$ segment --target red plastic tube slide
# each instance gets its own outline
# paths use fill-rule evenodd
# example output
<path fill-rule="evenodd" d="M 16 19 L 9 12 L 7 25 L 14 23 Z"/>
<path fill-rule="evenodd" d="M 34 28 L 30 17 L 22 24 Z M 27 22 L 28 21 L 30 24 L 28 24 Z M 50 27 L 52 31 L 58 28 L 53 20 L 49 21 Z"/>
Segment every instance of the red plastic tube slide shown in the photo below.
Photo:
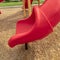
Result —
<path fill-rule="evenodd" d="M 41 6 L 34 6 L 33 9 L 31 16 L 25 19 L 21 20 L 18 21 L 16 27 L 16 34 L 10 38 L 8 43 L 10 47 L 13 47 L 17 45 L 26 43 L 34 41 L 40 39 L 40 40 L 45 37 L 48 36 L 52 31 L 53 33 L 53 29 L 60 21 L 60 0 L 46 0 L 44 4 Z"/>

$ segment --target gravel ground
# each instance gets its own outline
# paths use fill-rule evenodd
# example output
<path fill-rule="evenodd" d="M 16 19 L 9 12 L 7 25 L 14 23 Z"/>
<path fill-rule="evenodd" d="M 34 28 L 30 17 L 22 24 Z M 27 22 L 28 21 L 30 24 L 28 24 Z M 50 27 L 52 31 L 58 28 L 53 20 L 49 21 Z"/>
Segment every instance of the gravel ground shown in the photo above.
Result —
<path fill-rule="evenodd" d="M 11 36 L 15 34 L 15 31 L 16 23 L 18 20 L 23 18 L 23 12 L 21 8 L 8 8 L 6 9 L 7 8 L 1 9 L 0 9 L 2 13 L 0 16 L 0 60 L 60 60 L 60 24 L 59 24 L 54 28 L 54 32 L 50 34 L 50 35 L 45 38 L 41 40 L 36 41 L 29 43 L 28 47 L 30 48 L 27 50 L 23 49 L 25 48 L 24 45 L 24 44 L 13 47 L 15 48 L 10 48 L 8 45 L 8 41 Z"/>

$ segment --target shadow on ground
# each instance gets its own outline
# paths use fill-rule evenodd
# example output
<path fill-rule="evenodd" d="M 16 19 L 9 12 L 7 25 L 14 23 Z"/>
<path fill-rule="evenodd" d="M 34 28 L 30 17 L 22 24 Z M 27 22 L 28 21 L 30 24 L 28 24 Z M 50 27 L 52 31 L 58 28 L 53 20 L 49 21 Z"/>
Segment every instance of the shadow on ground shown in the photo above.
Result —
<path fill-rule="evenodd" d="M 17 21 L 23 18 L 22 14 L 24 13 L 19 11 L 17 13 L 10 16 L 8 16 L 5 18 L 1 20 L 0 18 L 0 32 L 3 31 L 5 31 L 9 29 L 15 29 Z"/>

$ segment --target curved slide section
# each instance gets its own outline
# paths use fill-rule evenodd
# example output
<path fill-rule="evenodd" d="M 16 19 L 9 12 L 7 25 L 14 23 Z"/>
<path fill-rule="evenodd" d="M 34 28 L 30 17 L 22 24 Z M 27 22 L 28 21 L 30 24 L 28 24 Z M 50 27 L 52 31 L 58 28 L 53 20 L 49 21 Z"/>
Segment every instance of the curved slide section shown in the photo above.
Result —
<path fill-rule="evenodd" d="M 10 39 L 8 43 L 10 47 L 13 47 L 17 45 L 26 43 L 34 41 L 40 39 L 40 40 L 45 37 L 49 35 L 53 30 L 53 29 L 60 21 L 60 0 L 55 0 L 51 1 L 53 0 L 49 0 L 45 1 L 45 3 L 41 6 L 34 6 L 33 9 L 32 13 L 30 17 L 17 22 L 16 29 L 16 34 L 10 38 Z"/>
<path fill-rule="evenodd" d="M 25 0 L 25 7 L 27 10 L 28 6 L 28 0 Z M 32 3 L 32 1 L 34 0 L 30 0 L 31 5 Z"/>

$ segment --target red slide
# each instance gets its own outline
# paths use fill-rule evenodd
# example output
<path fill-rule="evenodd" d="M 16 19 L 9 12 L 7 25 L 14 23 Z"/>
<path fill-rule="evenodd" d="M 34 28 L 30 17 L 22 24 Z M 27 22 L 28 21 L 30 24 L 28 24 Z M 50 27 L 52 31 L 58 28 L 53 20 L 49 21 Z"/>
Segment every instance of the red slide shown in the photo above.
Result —
<path fill-rule="evenodd" d="M 45 37 L 50 33 L 52 32 L 54 27 L 58 24 L 59 21 L 60 23 L 60 0 L 49 0 L 45 1 L 45 3 L 41 6 L 34 6 L 33 9 L 31 16 L 28 18 L 21 20 L 18 21 L 16 27 L 16 34 L 10 38 L 9 42 L 8 43 L 10 47 L 13 47 L 19 44 L 22 44 L 34 41 L 40 39 L 40 40 Z"/>
<path fill-rule="evenodd" d="M 0 0 L 0 3 L 4 1 L 2 0 Z"/>
<path fill-rule="evenodd" d="M 28 6 L 28 0 L 25 0 L 25 7 L 27 10 Z M 30 0 L 31 5 L 32 3 L 32 1 L 34 0 Z"/>

